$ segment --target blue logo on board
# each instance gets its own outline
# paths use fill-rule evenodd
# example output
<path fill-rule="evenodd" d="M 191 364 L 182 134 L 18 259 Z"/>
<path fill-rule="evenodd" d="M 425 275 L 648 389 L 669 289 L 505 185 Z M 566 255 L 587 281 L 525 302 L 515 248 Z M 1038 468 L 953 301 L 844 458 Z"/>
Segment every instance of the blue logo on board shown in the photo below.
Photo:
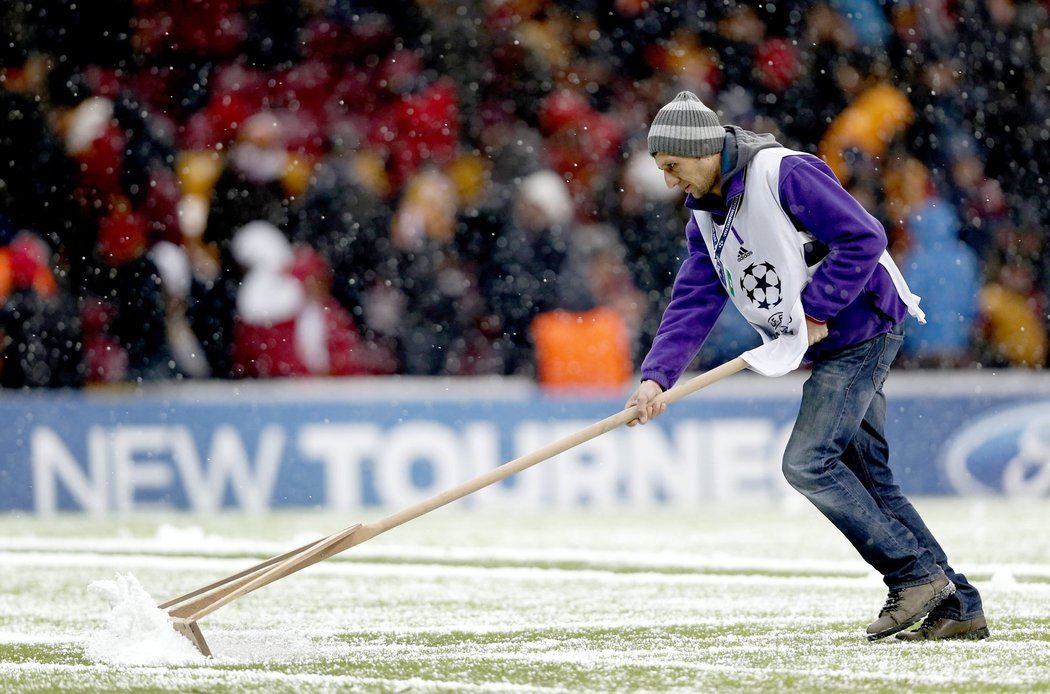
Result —
<path fill-rule="evenodd" d="M 1014 407 L 988 415 L 967 424 L 954 436 L 948 440 L 943 459 L 943 469 L 954 490 L 962 494 L 1001 494 L 1011 496 L 1042 497 L 1050 495 L 1050 401 Z"/>

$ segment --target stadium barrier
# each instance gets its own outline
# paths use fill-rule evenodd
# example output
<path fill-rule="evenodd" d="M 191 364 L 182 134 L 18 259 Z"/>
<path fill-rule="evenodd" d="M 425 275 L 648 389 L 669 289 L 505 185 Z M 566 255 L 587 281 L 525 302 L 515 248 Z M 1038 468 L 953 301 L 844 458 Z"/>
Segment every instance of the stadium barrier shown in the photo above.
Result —
<path fill-rule="evenodd" d="M 160 509 L 264 511 L 286 507 L 344 510 L 372 506 L 401 507 L 427 497 L 616 412 L 629 394 L 626 386 L 622 397 L 544 394 L 534 383 L 511 379 L 388 379 L 167 384 L 137 389 L 76 392 L 6 392 L 0 406 L 6 425 L 0 432 L 0 510 L 46 514 L 56 512 L 117 513 Z M 645 506 L 778 501 L 795 494 L 781 478 L 780 457 L 797 410 L 803 376 L 799 373 L 775 380 L 743 373 L 670 407 L 665 415 L 646 426 L 618 429 L 459 502 L 471 506 L 530 507 Z M 1031 372 L 899 372 L 889 382 L 888 436 L 899 481 L 908 494 L 1050 496 L 1050 376 Z"/>

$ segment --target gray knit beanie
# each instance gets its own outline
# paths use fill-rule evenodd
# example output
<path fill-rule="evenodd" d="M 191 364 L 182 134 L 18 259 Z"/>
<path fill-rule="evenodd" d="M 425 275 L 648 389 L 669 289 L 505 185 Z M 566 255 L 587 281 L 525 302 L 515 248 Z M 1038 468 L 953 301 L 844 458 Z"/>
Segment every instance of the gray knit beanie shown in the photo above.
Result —
<path fill-rule="evenodd" d="M 656 114 L 648 134 L 648 147 L 650 154 L 664 153 L 677 156 L 698 157 L 714 154 L 722 150 L 724 141 L 725 129 L 720 125 L 717 115 L 694 94 L 688 91 L 682 91 Z"/>

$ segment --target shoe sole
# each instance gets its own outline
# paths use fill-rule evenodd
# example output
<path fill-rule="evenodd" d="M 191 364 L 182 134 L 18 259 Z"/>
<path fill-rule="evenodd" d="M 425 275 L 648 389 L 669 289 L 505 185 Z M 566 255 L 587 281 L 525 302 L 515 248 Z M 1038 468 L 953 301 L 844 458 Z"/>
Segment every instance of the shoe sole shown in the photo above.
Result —
<path fill-rule="evenodd" d="M 951 637 L 951 639 L 960 640 L 982 640 L 990 637 L 990 630 L 986 627 L 982 627 L 971 632 Z"/>
<path fill-rule="evenodd" d="M 949 581 L 946 586 L 936 593 L 919 611 L 914 614 L 912 618 L 902 623 L 888 629 L 872 634 L 867 634 L 867 639 L 870 641 L 880 640 L 894 634 L 904 630 L 918 622 L 943 601 L 955 593 L 956 589 L 954 584 Z"/>
<path fill-rule="evenodd" d="M 981 627 L 972 631 L 937 639 L 912 639 L 908 638 L 903 634 L 897 633 L 896 638 L 902 641 L 913 642 L 923 641 L 966 640 L 982 640 L 990 637 L 990 632 L 988 627 Z"/>

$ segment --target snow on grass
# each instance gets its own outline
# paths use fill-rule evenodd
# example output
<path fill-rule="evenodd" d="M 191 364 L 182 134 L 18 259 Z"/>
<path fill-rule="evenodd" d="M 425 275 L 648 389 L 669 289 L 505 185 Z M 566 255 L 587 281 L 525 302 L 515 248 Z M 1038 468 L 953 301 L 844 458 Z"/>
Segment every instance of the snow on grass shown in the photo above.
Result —
<path fill-rule="evenodd" d="M 724 509 L 675 512 L 603 511 L 503 515 L 477 512 L 435 513 L 237 600 L 199 622 L 215 657 L 204 659 L 187 642 L 156 648 L 169 635 L 154 601 L 178 595 L 346 525 L 346 519 L 306 513 L 258 517 L 0 518 L 0 690 L 311 691 L 810 691 L 1032 691 L 1050 682 L 1050 548 L 1044 534 L 1023 530 L 1042 526 L 1043 505 L 980 502 L 980 534 L 966 528 L 966 501 L 929 501 L 923 509 L 959 569 L 979 579 L 994 638 L 981 642 L 903 644 L 892 638 L 870 645 L 862 632 L 885 598 L 885 588 L 822 519 L 792 511 Z"/>
<path fill-rule="evenodd" d="M 205 658 L 187 639 L 176 632 L 166 612 L 157 607 L 157 603 L 144 589 L 133 574 L 118 574 L 115 579 L 95 581 L 88 586 L 88 590 L 106 600 L 110 606 L 104 629 L 87 640 L 85 654 L 93 660 L 121 665 L 149 665 L 182 664 L 200 662 Z"/>

